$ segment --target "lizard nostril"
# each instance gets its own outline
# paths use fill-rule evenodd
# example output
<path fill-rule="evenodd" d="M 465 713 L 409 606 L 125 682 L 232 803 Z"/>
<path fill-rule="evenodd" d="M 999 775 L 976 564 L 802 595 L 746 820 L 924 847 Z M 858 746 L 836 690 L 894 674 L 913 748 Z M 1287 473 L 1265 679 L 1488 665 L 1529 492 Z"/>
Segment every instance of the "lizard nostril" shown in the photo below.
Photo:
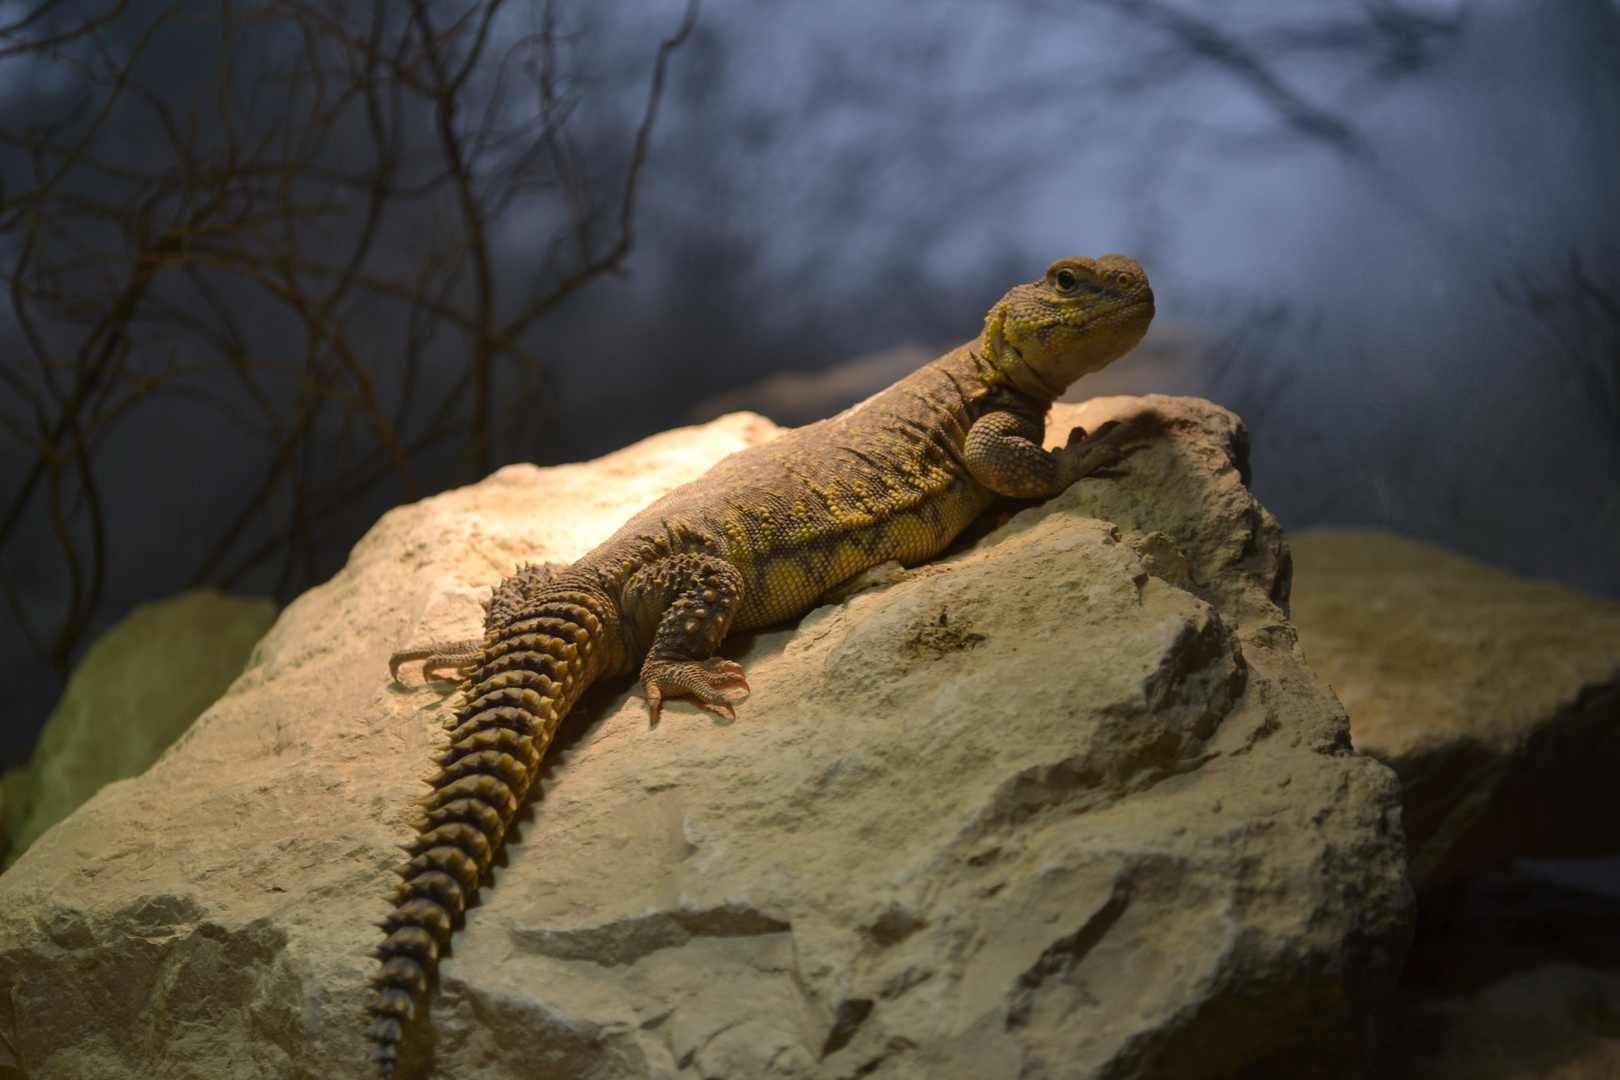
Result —
<path fill-rule="evenodd" d="M 1127 272 L 1121 272 L 1116 279 L 1117 285 L 1122 288 L 1128 288 L 1135 283 L 1135 277 L 1131 274 Z"/>

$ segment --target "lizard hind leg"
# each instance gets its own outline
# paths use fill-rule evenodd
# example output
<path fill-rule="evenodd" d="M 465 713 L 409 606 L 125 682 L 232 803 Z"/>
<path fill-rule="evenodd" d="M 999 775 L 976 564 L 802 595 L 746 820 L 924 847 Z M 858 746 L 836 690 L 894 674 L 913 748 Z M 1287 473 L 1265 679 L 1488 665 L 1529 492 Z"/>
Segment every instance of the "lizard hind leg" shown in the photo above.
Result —
<path fill-rule="evenodd" d="M 566 568 L 565 564 L 549 563 L 523 564 L 497 586 L 489 600 L 484 602 L 487 629 L 495 632 L 522 617 Z M 472 672 L 480 662 L 482 649 L 491 638 L 436 642 L 419 648 L 393 653 L 389 661 L 390 675 L 397 683 L 401 665 L 420 661 L 423 680 L 444 679 L 460 681 Z"/>
<path fill-rule="evenodd" d="M 743 577 L 735 567 L 714 556 L 697 554 L 678 555 L 647 568 L 648 580 L 639 583 L 647 599 L 663 608 L 652 646 L 639 672 L 652 720 L 658 720 L 665 697 L 684 696 L 693 698 L 702 708 L 735 719 L 735 712 L 724 691 L 749 688 L 740 664 L 714 656 L 743 598 Z"/>

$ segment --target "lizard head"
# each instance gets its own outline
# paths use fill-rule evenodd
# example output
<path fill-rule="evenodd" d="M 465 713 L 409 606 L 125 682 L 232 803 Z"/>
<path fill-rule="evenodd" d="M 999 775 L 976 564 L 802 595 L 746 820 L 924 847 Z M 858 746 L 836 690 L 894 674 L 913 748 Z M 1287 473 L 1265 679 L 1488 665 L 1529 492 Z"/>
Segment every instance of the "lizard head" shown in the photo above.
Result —
<path fill-rule="evenodd" d="M 1041 281 L 1015 287 L 990 310 L 981 342 L 986 358 L 1017 388 L 1040 399 L 1051 400 L 1082 375 L 1096 371 L 1129 352 L 1143 337 L 1154 314 L 1153 294 L 1144 272 L 1133 258 L 1110 253 L 1099 258 L 1071 257 L 1052 263 Z"/>

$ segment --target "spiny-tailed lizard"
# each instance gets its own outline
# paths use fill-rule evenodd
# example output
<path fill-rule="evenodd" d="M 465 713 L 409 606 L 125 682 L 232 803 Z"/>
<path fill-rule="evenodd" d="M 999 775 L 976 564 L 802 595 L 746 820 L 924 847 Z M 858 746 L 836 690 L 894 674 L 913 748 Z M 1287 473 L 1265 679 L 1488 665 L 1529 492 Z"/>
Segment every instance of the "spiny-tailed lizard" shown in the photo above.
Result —
<path fill-rule="evenodd" d="M 939 553 L 998 496 L 1047 498 L 1123 455 L 1144 433 L 1138 424 L 1106 425 L 1091 435 L 1077 428 L 1059 451 L 1043 449 L 1046 413 L 1069 383 L 1120 358 L 1142 339 L 1154 314 L 1153 294 L 1139 264 L 1121 255 L 1058 260 L 1039 281 L 1015 287 L 990 310 L 981 335 L 844 413 L 736 453 L 639 512 L 604 543 L 564 569 L 523 566 L 497 586 L 488 605 L 484 639 L 397 653 L 390 666 L 421 660 L 425 674 L 453 669 L 464 681 L 417 829 L 384 929 L 369 1036 L 379 1076 L 392 1078 L 405 1028 L 423 1002 L 442 950 L 536 776 L 539 762 L 563 718 L 592 682 L 637 671 L 654 719 L 666 697 L 689 696 L 706 709 L 734 716 L 725 692 L 747 687 L 740 665 L 715 655 L 727 633 L 797 618 L 882 563 L 916 564 Z"/>

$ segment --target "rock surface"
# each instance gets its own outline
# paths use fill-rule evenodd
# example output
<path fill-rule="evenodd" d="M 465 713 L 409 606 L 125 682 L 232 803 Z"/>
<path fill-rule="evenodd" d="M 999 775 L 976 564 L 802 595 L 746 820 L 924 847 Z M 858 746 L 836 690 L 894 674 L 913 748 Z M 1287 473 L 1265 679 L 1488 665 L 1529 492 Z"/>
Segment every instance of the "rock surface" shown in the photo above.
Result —
<path fill-rule="evenodd" d="M 141 605 L 97 640 L 69 678 L 61 700 L 48 719 L 30 763 L 4 780 L 5 837 L 0 849 L 8 866 L 37 838 L 110 782 L 142 773 L 239 676 L 254 645 L 275 621 L 276 607 L 270 599 L 234 597 L 209 589 L 195 589 L 163 602 Z"/>
<path fill-rule="evenodd" d="M 401 1075 L 481 1080 L 634 1078 L 1351 1077 L 1360 1074 L 1411 928 L 1397 783 L 1385 767 L 1351 752 L 1343 710 L 1305 665 L 1285 616 L 1287 549 L 1277 525 L 1244 488 L 1242 428 L 1230 414 L 1197 400 L 1152 398 L 1171 423 L 1116 478 L 1094 477 L 893 584 L 814 611 L 799 624 L 728 641 L 754 687 L 734 723 L 677 702 L 652 726 L 636 686 L 599 686 L 566 723 L 542 784 L 455 942 Z M 388 653 L 415 642 L 473 634 L 489 584 L 520 560 L 571 560 L 661 491 L 775 429 L 757 417 L 731 415 L 701 429 L 667 433 L 585 466 L 505 468 L 484 482 L 388 513 L 357 547 L 344 571 L 287 608 L 236 684 L 147 775 L 107 786 L 0 879 L 0 1077 L 279 1078 L 362 1076 L 366 954 L 446 704 L 439 692 L 387 683 Z M 1058 408 L 1052 436 L 1140 407 L 1132 398 Z"/>
<path fill-rule="evenodd" d="M 1549 583 L 1524 580 L 1427 545 L 1384 533 L 1324 530 L 1294 537 L 1295 578 L 1292 611 L 1309 663 L 1337 692 L 1350 716 L 1356 749 L 1390 765 L 1402 779 L 1413 883 L 1422 892 L 1520 858 L 1573 858 L 1620 853 L 1620 820 L 1613 783 L 1620 770 L 1620 603 L 1595 599 Z"/>

